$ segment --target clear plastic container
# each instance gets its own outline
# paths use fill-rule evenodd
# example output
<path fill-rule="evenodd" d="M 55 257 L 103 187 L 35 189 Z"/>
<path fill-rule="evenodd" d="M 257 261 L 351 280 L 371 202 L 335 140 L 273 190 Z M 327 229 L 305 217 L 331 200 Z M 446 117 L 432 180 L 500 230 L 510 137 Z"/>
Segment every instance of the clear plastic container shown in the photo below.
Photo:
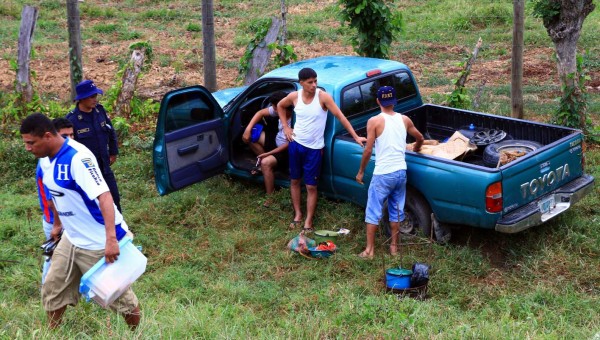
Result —
<path fill-rule="evenodd" d="M 141 275 L 145 270 L 147 262 L 147 258 L 133 244 L 131 238 L 125 237 L 119 242 L 120 254 L 115 262 L 107 264 L 104 257 L 82 276 L 79 291 L 85 296 L 87 301 L 92 299 L 105 308 L 111 304 L 127 290 Z"/>

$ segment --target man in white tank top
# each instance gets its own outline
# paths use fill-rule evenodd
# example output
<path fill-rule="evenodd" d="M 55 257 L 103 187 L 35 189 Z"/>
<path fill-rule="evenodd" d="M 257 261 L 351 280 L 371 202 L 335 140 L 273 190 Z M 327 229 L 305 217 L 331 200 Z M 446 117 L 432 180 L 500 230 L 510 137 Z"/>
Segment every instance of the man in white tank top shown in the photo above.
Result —
<path fill-rule="evenodd" d="M 294 217 L 289 228 L 295 228 L 303 224 L 303 230 L 309 232 L 313 230 L 313 220 L 318 198 L 317 186 L 321 168 L 321 163 L 324 145 L 324 131 L 327 119 L 327 111 L 331 112 L 358 143 L 362 146 L 366 139 L 357 135 L 352 126 L 336 104 L 331 96 L 317 88 L 317 74 L 312 68 L 302 68 L 298 74 L 301 90 L 292 92 L 278 103 L 277 109 L 281 122 L 285 121 L 285 108 L 294 105 L 295 118 L 294 130 L 289 126 L 284 126 L 284 132 L 289 142 L 290 188 L 294 212 Z M 303 178 L 307 192 L 307 210 L 305 220 L 301 208 L 301 182 Z"/>
<path fill-rule="evenodd" d="M 367 141 L 356 178 L 357 183 L 363 184 L 364 171 L 371 157 L 374 145 L 376 150 L 374 171 L 369 187 L 365 221 L 367 232 L 367 244 L 365 250 L 358 255 L 363 258 L 374 258 L 374 243 L 375 233 L 382 215 L 382 205 L 387 198 L 388 202 L 389 219 L 392 235 L 390 247 L 390 253 L 396 256 L 400 221 L 404 220 L 404 206 L 406 194 L 406 164 L 405 160 L 406 140 L 407 133 L 416 139 L 414 149 L 415 153 L 419 151 L 424 139 L 422 135 L 417 129 L 410 118 L 394 112 L 394 106 L 397 101 L 394 87 L 384 86 L 377 91 L 377 100 L 382 112 L 378 115 L 370 118 L 367 124 Z"/>

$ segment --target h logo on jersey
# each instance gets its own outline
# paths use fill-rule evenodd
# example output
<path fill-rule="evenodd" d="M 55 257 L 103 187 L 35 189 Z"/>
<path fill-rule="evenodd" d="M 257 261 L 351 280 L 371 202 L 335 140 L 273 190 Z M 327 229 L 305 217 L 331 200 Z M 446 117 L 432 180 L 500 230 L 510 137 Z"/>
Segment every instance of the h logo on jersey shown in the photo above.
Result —
<path fill-rule="evenodd" d="M 69 180 L 68 173 L 69 164 L 60 164 L 60 163 L 56 165 L 56 179 L 58 180 L 62 180 L 66 181 Z"/>

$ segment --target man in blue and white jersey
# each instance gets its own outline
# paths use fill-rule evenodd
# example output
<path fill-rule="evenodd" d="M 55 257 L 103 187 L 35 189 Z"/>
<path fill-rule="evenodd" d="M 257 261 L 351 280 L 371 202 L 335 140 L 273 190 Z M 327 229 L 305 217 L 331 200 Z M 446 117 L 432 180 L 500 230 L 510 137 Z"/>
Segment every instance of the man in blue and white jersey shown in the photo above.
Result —
<path fill-rule="evenodd" d="M 50 239 L 54 224 L 58 224 L 57 229 L 60 233 L 61 228 L 59 218 L 55 216 L 56 214 L 52 198 L 47 188 L 43 183 L 43 174 L 50 166 L 50 161 L 47 156 L 39 159 L 36 169 L 36 183 L 39 201 L 42 214 L 42 223 L 46 241 Z M 60 135 L 64 137 L 73 139 L 74 134 L 73 129 L 73 124 L 65 118 L 57 118 L 52 121 L 54 126 Z M 51 256 L 45 256 L 42 272 L 42 283 L 43 285 L 51 263 Z M 52 238 L 56 238 L 59 234 L 52 236 Z"/>
<path fill-rule="evenodd" d="M 48 316 L 50 329 L 60 325 L 67 305 L 75 305 L 79 298 L 79 283 L 82 275 L 104 256 L 109 264 L 118 259 L 120 253 L 118 242 L 129 230 L 114 203 L 108 187 L 99 170 L 94 155 L 83 145 L 71 139 L 65 139 L 58 134 L 51 120 L 42 114 L 36 113 L 25 118 L 21 125 L 20 132 L 27 150 L 38 158 L 49 157 L 50 165 L 43 173 L 43 183 L 49 191 L 62 224 L 63 233 L 61 241 L 54 251 L 52 263 L 42 290 L 42 301 Z M 130 288 L 109 307 L 122 314 L 130 327 L 135 328 L 140 322 L 140 310 L 137 298 Z M 60 228 L 54 225 L 50 237 L 57 237 Z"/>

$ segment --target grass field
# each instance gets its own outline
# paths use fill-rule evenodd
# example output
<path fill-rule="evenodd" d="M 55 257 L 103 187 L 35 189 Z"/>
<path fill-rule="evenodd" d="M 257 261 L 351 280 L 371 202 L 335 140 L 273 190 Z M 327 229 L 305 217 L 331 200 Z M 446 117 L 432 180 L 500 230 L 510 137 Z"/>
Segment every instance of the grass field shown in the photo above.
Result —
<path fill-rule="evenodd" d="M 546 224 L 515 235 L 465 228 L 458 230 L 451 244 L 405 247 L 402 260 L 385 254 L 384 236 L 378 236 L 378 256 L 370 262 L 357 258 L 364 244 L 364 211 L 355 205 L 319 198 L 316 225 L 326 229 L 348 228 L 351 235 L 339 241 L 340 253 L 327 260 L 309 260 L 285 251 L 285 244 L 296 234 L 286 228 L 292 216 L 288 188 L 276 191 L 277 204 L 268 209 L 262 208 L 263 187 L 220 176 L 161 198 L 156 194 L 151 161 L 152 125 L 141 126 L 125 140 L 114 168 L 122 194 L 125 217 L 148 258 L 147 272 L 133 285 L 143 310 L 142 325 L 130 333 L 121 317 L 84 301 L 67 311 L 63 327 L 50 333 L 40 299 L 41 245 L 43 238 L 34 180 L 35 159 L 25 151 L 13 125 L 3 126 L 0 146 L 0 338 L 226 338 L 511 339 L 600 339 L 600 192 L 598 188 L 573 209 Z M 458 69 L 452 67 L 472 46 L 481 33 L 487 43 L 480 58 L 483 65 L 510 56 L 511 2 L 484 1 L 480 3 L 453 1 L 396 1 L 405 18 L 405 37 L 393 45 L 394 58 L 406 59 L 416 72 L 427 101 L 439 103 Z M 103 19 L 85 27 L 84 38 L 112 47 L 137 35 L 159 44 L 154 67 L 180 65 L 182 72 L 191 71 L 194 57 L 166 51 L 186 51 L 186 43 L 160 37 L 199 34 L 189 24 L 200 14 L 195 1 L 126 0 L 117 2 L 87 0 L 81 4 L 84 16 Z M 297 43 L 347 48 L 348 29 L 334 25 L 334 1 L 290 1 L 290 35 Z M 409 266 L 416 261 L 432 264 L 431 281 L 426 300 L 403 298 L 385 292 L 384 270 L 398 265 Z M 278 10 L 278 1 L 215 1 L 215 18 L 245 27 L 266 12 L 273 14 Z M 42 54 L 65 40 L 62 0 L 36 1 L 43 10 L 38 29 L 46 34 L 36 41 Z M 558 87 L 552 77 L 536 77 L 526 90 L 527 116 L 542 121 L 554 110 Z M 7 46 L 18 29 L 18 18 L 23 0 L 0 3 L 2 59 L 10 59 L 15 51 Z M 510 86 L 501 75 L 487 87 L 481 110 L 506 115 L 510 112 Z M 590 51 L 589 68 L 598 75 L 600 21 L 597 10 L 586 20 L 580 46 Z M 544 52 L 551 45 L 540 22 L 527 18 L 526 47 Z M 587 152 L 586 172 L 600 178 L 600 148 L 592 145 Z M 251 37 L 244 29 L 216 32 L 242 49 Z M 220 66 L 228 79 L 236 78 L 236 53 L 219 57 Z M 591 91 L 590 109 L 598 120 L 598 93 Z M 552 55 L 541 55 L 538 59 L 552 61 Z"/>

